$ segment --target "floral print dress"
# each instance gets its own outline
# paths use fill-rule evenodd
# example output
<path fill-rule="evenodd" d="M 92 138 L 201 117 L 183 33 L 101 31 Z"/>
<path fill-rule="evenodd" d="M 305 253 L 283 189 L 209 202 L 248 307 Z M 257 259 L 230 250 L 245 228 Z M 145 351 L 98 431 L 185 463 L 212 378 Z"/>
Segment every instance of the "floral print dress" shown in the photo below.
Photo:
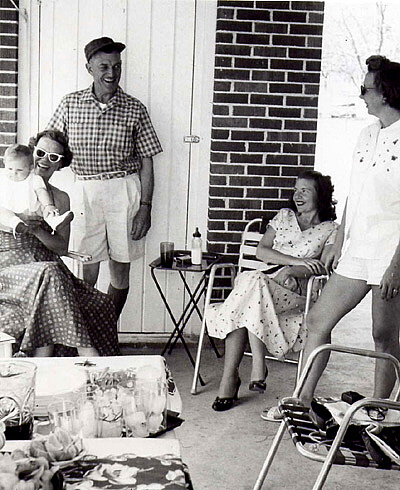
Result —
<path fill-rule="evenodd" d="M 222 303 L 211 305 L 206 314 L 208 332 L 210 336 L 223 339 L 231 332 L 239 328 L 245 328 L 254 334 L 265 344 L 268 351 L 273 355 L 279 358 L 284 357 L 289 350 L 296 351 L 302 349 L 306 336 L 306 332 L 303 326 L 303 315 L 306 298 L 302 292 L 305 288 L 303 283 L 295 293 L 274 281 L 274 275 L 268 275 L 261 271 L 244 271 L 237 276 L 234 289 L 226 300 Z M 326 221 L 302 231 L 300 228 L 294 211 L 284 208 L 279 211 L 269 224 L 276 232 L 273 248 L 283 253 L 300 258 L 319 258 L 325 246 L 334 243 L 337 228 L 337 224 L 331 221 Z"/>

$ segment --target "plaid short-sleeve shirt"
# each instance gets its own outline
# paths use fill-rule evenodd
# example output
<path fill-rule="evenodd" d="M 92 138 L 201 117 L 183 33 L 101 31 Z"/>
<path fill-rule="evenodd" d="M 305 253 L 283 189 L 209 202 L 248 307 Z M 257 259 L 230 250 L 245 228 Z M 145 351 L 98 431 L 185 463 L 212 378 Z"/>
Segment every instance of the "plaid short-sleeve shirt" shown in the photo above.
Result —
<path fill-rule="evenodd" d="M 143 158 L 154 156 L 163 150 L 152 124 L 146 108 L 139 100 L 127 94 L 119 87 L 104 109 L 95 97 L 91 85 L 89 88 L 66 95 L 61 101 L 49 123 L 48 128 L 60 130 L 66 135 L 73 157 L 71 168 L 77 175 L 91 175 L 100 173 L 127 170 L 139 170 Z"/>

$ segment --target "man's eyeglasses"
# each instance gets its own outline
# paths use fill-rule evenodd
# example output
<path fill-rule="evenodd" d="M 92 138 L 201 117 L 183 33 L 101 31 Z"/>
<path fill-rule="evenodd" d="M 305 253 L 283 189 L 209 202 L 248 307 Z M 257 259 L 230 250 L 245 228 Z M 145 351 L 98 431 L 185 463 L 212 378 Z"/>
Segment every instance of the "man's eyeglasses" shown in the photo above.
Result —
<path fill-rule="evenodd" d="M 376 87 L 366 87 L 365 85 L 361 85 L 360 88 L 361 95 L 364 96 L 368 90 L 371 90 L 375 88 Z"/>
<path fill-rule="evenodd" d="M 47 157 L 50 162 L 55 163 L 59 162 L 64 156 L 56 153 L 48 152 L 40 148 L 35 146 L 33 154 L 34 154 L 34 157 L 42 158 Z"/>

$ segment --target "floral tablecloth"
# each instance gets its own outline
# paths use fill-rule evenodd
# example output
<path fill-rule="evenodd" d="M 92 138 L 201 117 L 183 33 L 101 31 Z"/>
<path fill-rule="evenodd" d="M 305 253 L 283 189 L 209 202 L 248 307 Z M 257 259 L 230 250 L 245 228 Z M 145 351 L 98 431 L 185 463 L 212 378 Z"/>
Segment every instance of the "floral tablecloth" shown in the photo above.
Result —
<path fill-rule="evenodd" d="M 79 461 L 61 469 L 66 485 L 66 490 L 118 489 L 123 490 L 168 490 L 193 489 L 187 468 L 179 457 L 171 454 L 149 457 L 138 456 L 134 454 L 123 454 L 118 456 L 101 457 L 87 455 Z"/>

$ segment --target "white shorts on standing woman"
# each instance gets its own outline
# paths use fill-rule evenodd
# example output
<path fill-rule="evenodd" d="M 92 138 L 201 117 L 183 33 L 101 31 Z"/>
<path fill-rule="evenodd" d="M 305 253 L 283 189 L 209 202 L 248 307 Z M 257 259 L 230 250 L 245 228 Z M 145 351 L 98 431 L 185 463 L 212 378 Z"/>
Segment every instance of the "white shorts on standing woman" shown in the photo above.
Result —
<path fill-rule="evenodd" d="M 124 177 L 105 180 L 75 180 L 73 196 L 71 196 L 71 206 L 75 216 L 72 225 L 73 248 L 81 253 L 90 254 L 92 258 L 91 263 L 112 259 L 117 262 L 128 263 L 142 256 L 144 252 L 144 239 L 138 240 L 132 240 L 131 236 L 132 222 L 140 207 L 141 189 L 139 174 L 135 173 Z"/>
<path fill-rule="evenodd" d="M 335 272 L 340 275 L 348 278 L 365 281 L 369 285 L 379 285 L 384 273 L 390 264 L 390 259 L 375 259 L 355 257 L 349 253 L 345 253 L 340 259 Z"/>

